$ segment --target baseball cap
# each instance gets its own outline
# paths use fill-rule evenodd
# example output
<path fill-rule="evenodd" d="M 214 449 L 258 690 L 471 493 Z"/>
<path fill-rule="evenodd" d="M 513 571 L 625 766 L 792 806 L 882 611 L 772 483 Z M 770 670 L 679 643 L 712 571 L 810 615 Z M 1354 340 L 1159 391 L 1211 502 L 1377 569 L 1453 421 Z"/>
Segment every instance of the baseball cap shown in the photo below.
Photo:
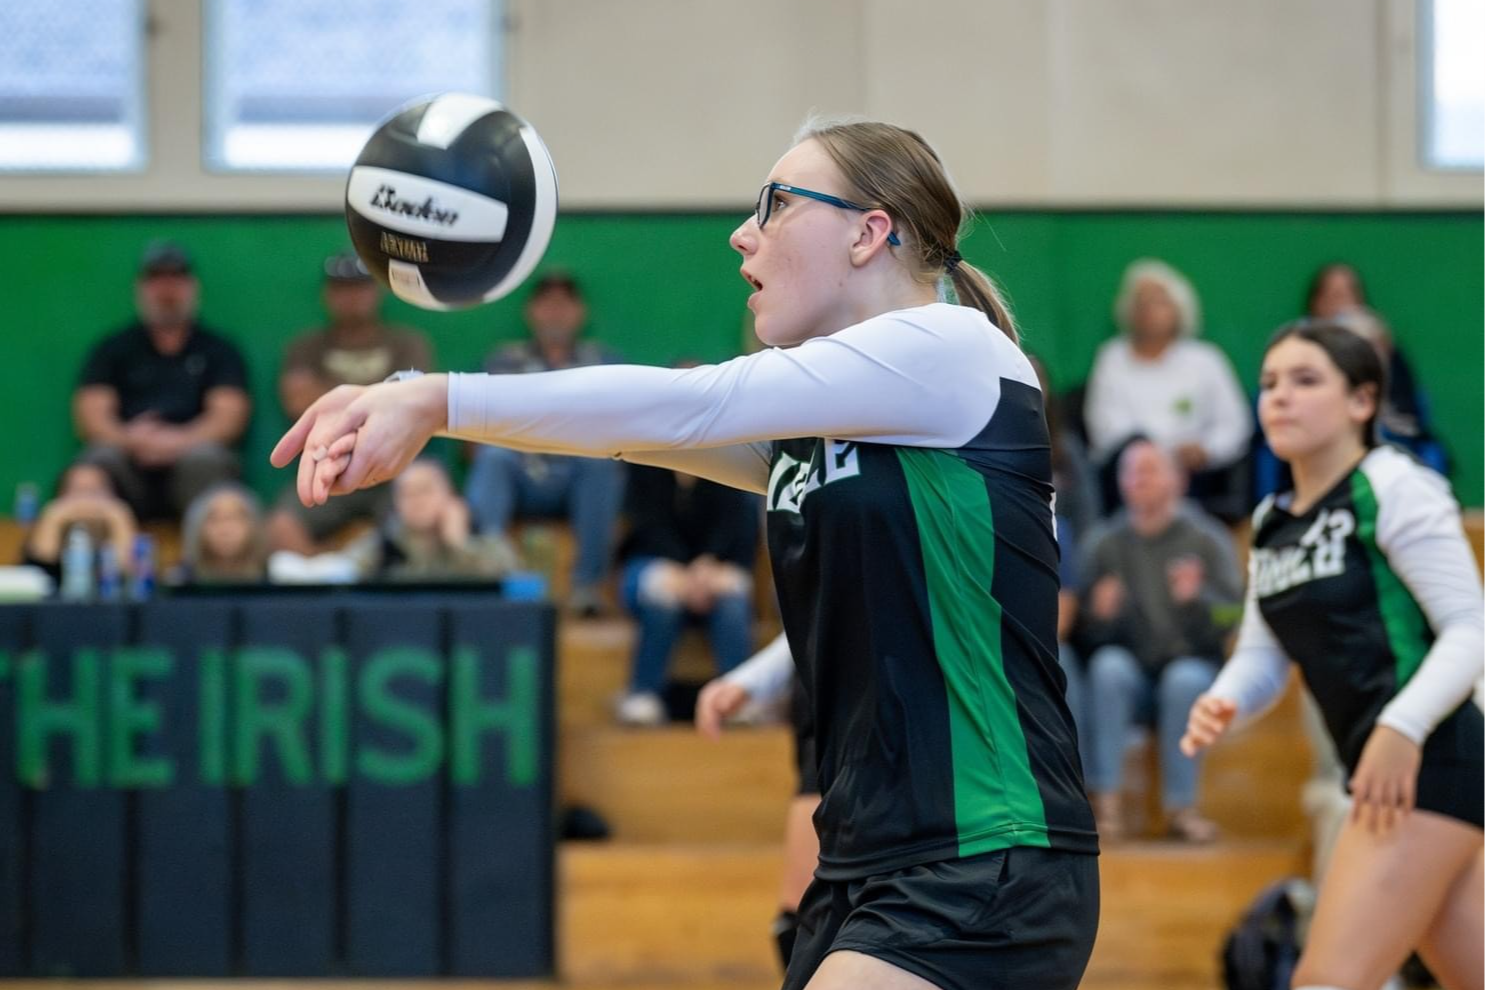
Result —
<path fill-rule="evenodd" d="M 161 275 L 184 275 L 191 274 L 193 270 L 191 258 L 182 246 L 175 242 L 167 240 L 154 240 L 147 245 L 143 253 L 140 264 L 140 275 L 146 278 Z"/>

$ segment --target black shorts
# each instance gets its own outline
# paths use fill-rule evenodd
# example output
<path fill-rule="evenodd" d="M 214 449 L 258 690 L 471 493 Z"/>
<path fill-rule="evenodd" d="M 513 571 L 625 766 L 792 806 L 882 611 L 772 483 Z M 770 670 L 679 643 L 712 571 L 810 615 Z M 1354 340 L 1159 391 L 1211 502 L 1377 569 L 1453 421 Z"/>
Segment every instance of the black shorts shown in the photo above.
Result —
<path fill-rule="evenodd" d="M 1415 805 L 1418 809 L 1437 813 L 1472 825 L 1476 828 L 1485 828 L 1485 760 L 1481 757 L 1485 748 L 1485 717 L 1472 700 L 1466 702 L 1439 725 L 1425 742 L 1417 783 Z"/>
<path fill-rule="evenodd" d="M 875 957 L 914 974 L 945 990 L 1026 990 L 1076 990 L 1093 949 L 1099 914 L 1099 864 L 1096 855 L 1032 847 L 1016 847 L 961 859 L 926 864 L 863 879 L 843 881 L 814 880 L 801 901 L 797 938 L 783 990 L 802 990 L 830 952 L 847 949 Z"/>
<path fill-rule="evenodd" d="M 796 675 L 794 682 L 790 707 L 791 720 L 794 738 L 794 749 L 798 781 L 797 796 L 810 796 L 819 794 L 818 768 L 812 720 L 802 687 Z"/>

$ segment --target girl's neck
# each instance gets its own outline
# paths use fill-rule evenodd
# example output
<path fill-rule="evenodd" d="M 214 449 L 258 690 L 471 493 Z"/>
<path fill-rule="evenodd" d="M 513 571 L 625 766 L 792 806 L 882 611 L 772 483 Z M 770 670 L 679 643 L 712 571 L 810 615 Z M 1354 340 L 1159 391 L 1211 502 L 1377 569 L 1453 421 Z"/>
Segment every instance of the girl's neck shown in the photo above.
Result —
<path fill-rule="evenodd" d="M 1336 443 L 1290 462 L 1294 485 L 1294 497 L 1291 509 L 1296 516 L 1304 514 L 1342 479 L 1352 472 L 1369 451 L 1358 438 L 1352 437 L 1343 442 Z"/>

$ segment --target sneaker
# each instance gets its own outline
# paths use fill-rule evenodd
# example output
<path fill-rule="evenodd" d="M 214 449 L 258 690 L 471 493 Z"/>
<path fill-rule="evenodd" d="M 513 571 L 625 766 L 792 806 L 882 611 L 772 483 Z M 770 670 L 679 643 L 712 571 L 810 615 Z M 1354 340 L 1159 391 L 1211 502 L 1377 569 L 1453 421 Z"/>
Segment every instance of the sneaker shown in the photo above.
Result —
<path fill-rule="evenodd" d="M 1218 838 L 1219 830 L 1216 824 L 1202 815 L 1193 807 L 1181 809 L 1170 814 L 1167 829 L 1168 837 L 1179 841 L 1197 844 L 1205 844 L 1213 842 Z"/>
<path fill-rule="evenodd" d="M 615 704 L 615 718 L 622 725 L 633 727 L 656 727 L 668 723 L 668 713 L 661 698 L 653 692 L 634 692 L 621 697 Z"/>

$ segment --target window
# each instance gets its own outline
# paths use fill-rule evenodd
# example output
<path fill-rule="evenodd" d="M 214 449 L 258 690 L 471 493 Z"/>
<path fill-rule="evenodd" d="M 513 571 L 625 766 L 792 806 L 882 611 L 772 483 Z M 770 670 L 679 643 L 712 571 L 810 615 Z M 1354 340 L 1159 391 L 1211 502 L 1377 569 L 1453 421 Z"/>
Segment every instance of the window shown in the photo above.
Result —
<path fill-rule="evenodd" d="M 141 0 L 5 0 L 0 5 L 0 171 L 108 171 L 140 169 L 144 164 L 142 95 L 144 48 L 144 14 Z"/>
<path fill-rule="evenodd" d="M 376 121 L 414 97 L 454 89 L 498 98 L 501 0 L 207 0 L 204 48 L 206 71 L 206 165 L 219 171 L 342 171 L 350 166 Z"/>
<path fill-rule="evenodd" d="M 1423 161 L 1427 168 L 1480 170 L 1485 163 L 1485 56 L 1481 48 L 1485 33 L 1485 4 L 1479 0 L 1423 0 L 1420 36 L 1420 83 Z"/>

